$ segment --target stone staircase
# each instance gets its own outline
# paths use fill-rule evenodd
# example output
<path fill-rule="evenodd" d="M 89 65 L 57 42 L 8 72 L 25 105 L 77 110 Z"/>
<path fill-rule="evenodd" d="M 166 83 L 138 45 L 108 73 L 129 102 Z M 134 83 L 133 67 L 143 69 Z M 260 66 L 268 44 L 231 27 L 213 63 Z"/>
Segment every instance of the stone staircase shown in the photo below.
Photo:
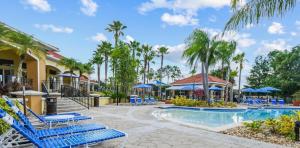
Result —
<path fill-rule="evenodd" d="M 57 111 L 58 113 L 71 112 L 76 112 L 84 110 L 88 109 L 87 108 L 70 99 L 64 97 L 62 98 L 59 97 L 57 100 Z"/>

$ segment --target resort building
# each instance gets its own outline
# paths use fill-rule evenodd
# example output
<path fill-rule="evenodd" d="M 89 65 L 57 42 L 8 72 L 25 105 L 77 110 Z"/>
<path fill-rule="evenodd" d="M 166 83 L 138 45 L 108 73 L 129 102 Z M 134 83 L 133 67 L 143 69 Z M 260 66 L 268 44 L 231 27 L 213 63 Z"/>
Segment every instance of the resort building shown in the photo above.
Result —
<path fill-rule="evenodd" d="M 83 73 L 81 77 L 79 75 L 79 71 L 74 71 L 72 75 L 68 68 L 59 64 L 59 60 L 64 57 L 58 53 L 59 49 L 56 47 L 46 43 L 34 38 L 40 45 L 37 53 L 30 50 L 25 56 L 25 60 L 22 66 L 23 72 L 21 78 L 22 82 L 29 86 L 32 90 L 41 91 L 43 87 L 47 87 L 48 91 L 55 92 L 59 91 L 61 85 L 69 85 L 73 78 L 73 86 L 78 88 L 82 85 L 87 85 L 89 81 L 89 75 Z M 18 54 L 18 48 L 4 41 L 0 40 L 0 48 L 2 48 L 0 54 L 0 86 L 4 87 L 8 84 L 15 82 L 17 72 L 17 68 L 20 62 L 20 58 Z M 12 30 L 20 32 L 19 31 L 3 23 L 3 24 Z"/>
<path fill-rule="evenodd" d="M 174 81 L 176 82 L 171 83 L 172 86 L 166 89 L 170 91 L 169 96 L 173 96 L 171 97 L 178 96 L 185 96 L 189 98 L 192 98 L 194 94 L 195 99 L 196 98 L 202 98 L 200 97 L 204 96 L 203 85 L 203 78 L 201 73 L 189 77 L 178 80 Z M 208 80 L 209 88 L 214 87 L 220 88 L 220 91 L 210 91 L 211 98 L 224 98 L 224 91 L 227 84 L 228 86 L 228 87 L 232 88 L 232 84 L 230 83 L 228 83 L 224 80 L 214 76 L 209 75 L 208 78 Z"/>

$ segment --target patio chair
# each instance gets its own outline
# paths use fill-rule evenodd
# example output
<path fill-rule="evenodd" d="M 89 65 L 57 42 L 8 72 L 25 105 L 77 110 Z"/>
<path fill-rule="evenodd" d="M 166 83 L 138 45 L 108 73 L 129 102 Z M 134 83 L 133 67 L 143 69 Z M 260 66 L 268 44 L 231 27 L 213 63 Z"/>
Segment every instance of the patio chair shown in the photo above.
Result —
<path fill-rule="evenodd" d="M 283 99 L 279 99 L 278 102 L 279 105 L 283 106 L 285 103 Z"/>
<path fill-rule="evenodd" d="M 141 105 L 143 103 L 141 98 L 137 98 L 136 101 L 136 105 Z"/>
<path fill-rule="evenodd" d="M 124 137 L 128 137 L 126 136 L 128 135 L 123 132 L 113 129 L 107 129 L 99 130 L 83 133 L 79 133 L 72 135 L 67 135 L 63 136 L 40 139 L 36 134 L 25 127 L 18 121 L 16 120 L 2 109 L 0 109 L 0 118 L 14 129 L 25 138 L 27 139 L 38 148 L 49 148 L 53 147 L 58 148 L 62 148 L 83 146 L 87 146 L 90 144 L 94 144 L 109 140 Z"/>
<path fill-rule="evenodd" d="M 136 101 L 135 98 L 130 98 L 130 104 L 132 105 L 136 105 Z"/>
<path fill-rule="evenodd" d="M 271 99 L 272 106 L 273 105 L 277 105 L 277 103 L 276 99 Z"/>
<path fill-rule="evenodd" d="M 27 117 L 13 104 L 11 100 L 6 100 L 7 105 L 11 107 L 12 109 L 23 123 L 24 123 L 25 127 L 27 128 L 34 133 L 40 138 L 63 135 L 76 133 L 89 132 L 87 131 L 101 130 L 106 128 L 105 126 L 98 124 L 89 124 L 77 125 L 73 125 L 65 127 L 54 128 L 50 129 L 36 129 L 31 123 Z"/>
<path fill-rule="evenodd" d="M 152 104 L 156 104 L 157 102 L 152 96 L 150 99 L 150 103 Z"/>
<path fill-rule="evenodd" d="M 70 112 L 66 113 L 61 113 L 57 114 L 43 115 L 44 116 L 39 115 L 39 116 L 48 118 L 46 117 L 50 116 L 48 117 L 52 116 L 52 117 L 56 115 L 70 115 L 77 116 L 81 116 L 81 114 L 73 112 Z M 4 96 L 3 94 L 2 98 L 6 100 L 10 99 L 7 97 L 9 96 Z M 23 104 L 20 100 L 19 103 L 21 103 L 23 106 Z M 35 114 L 34 111 L 33 114 Z"/>
<path fill-rule="evenodd" d="M 151 104 L 151 102 L 150 98 L 145 98 L 144 101 L 143 105 L 144 104 Z"/>
<path fill-rule="evenodd" d="M 57 125 L 66 123 L 77 122 L 79 121 L 91 119 L 91 117 L 83 116 L 62 114 L 60 115 L 56 115 L 40 116 L 36 114 L 36 113 L 26 106 L 27 111 L 28 111 L 34 116 L 41 122 L 48 126 L 50 128 L 54 127 L 53 126 L 53 125 Z M 6 97 L 3 97 L 6 101 L 10 100 Z M 22 102 L 19 103 L 23 104 Z M 17 108 L 16 105 L 15 108 Z"/>

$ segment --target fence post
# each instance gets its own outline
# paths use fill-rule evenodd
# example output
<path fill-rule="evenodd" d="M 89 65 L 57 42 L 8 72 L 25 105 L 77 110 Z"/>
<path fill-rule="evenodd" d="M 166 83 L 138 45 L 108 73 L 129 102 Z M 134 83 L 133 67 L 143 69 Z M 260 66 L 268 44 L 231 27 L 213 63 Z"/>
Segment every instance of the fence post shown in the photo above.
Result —
<path fill-rule="evenodd" d="M 300 121 L 296 121 L 295 124 L 294 130 L 295 134 L 295 141 L 299 141 L 299 131 L 300 125 Z"/>

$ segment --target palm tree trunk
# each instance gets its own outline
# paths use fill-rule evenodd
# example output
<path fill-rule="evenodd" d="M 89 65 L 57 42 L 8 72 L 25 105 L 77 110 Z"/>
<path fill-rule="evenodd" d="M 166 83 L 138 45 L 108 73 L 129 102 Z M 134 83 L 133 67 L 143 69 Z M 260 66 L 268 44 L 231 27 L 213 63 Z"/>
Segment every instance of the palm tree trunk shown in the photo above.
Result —
<path fill-rule="evenodd" d="M 224 80 L 226 75 L 224 69 L 224 61 L 222 59 L 221 63 L 221 67 L 222 79 Z"/>
<path fill-rule="evenodd" d="M 107 83 L 107 79 L 108 67 L 108 56 L 106 54 L 105 59 L 105 85 Z"/>
<path fill-rule="evenodd" d="M 17 69 L 17 73 L 16 80 L 18 83 L 22 83 L 21 82 L 22 77 L 21 79 L 22 76 L 22 66 L 25 60 L 25 54 L 21 55 L 20 54 L 20 59 Z"/>
<path fill-rule="evenodd" d="M 99 86 L 101 84 L 100 75 L 100 71 L 101 65 L 99 64 L 97 64 L 97 74 Z"/>
<path fill-rule="evenodd" d="M 205 99 L 206 99 L 205 86 L 206 85 L 205 80 L 205 75 L 204 64 L 202 61 L 201 66 L 201 70 L 202 80 L 203 90 Z"/>
<path fill-rule="evenodd" d="M 146 81 L 146 75 L 147 65 L 147 61 L 145 57 L 144 62 L 144 75 L 143 73 L 144 77 L 143 75 L 144 83 L 145 85 Z"/>
<path fill-rule="evenodd" d="M 239 80 L 238 93 L 239 99 L 240 97 L 240 93 L 241 95 L 240 91 L 241 79 L 242 66 L 242 62 L 240 63 L 239 76 Z"/>
<path fill-rule="evenodd" d="M 160 85 L 159 89 L 160 93 L 160 99 L 162 99 L 162 89 L 161 85 L 162 81 L 162 70 L 163 64 L 164 56 L 165 55 L 161 54 L 161 62 L 160 75 Z"/>
<path fill-rule="evenodd" d="M 228 64 L 228 67 L 226 75 L 226 89 L 225 94 L 226 92 L 226 97 L 225 102 L 227 102 L 229 97 L 229 85 L 230 81 L 229 83 L 230 75 L 230 64 Z"/>
<path fill-rule="evenodd" d="M 147 65 L 148 65 L 147 68 L 147 76 L 148 74 L 147 79 L 147 85 L 149 82 L 149 76 L 150 66 L 150 62 L 148 60 Z"/>

